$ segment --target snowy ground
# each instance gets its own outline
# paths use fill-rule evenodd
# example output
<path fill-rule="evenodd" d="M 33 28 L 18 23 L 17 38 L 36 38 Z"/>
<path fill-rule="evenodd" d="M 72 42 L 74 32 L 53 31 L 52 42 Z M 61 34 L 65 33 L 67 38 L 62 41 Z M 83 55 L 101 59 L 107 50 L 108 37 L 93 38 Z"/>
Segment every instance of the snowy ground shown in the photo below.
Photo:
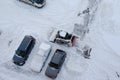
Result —
<path fill-rule="evenodd" d="M 63 46 L 56 45 L 53 45 L 53 49 L 48 61 L 46 62 L 48 63 L 50 60 L 56 48 L 61 48 L 65 50 L 68 54 L 64 65 L 61 71 L 56 80 L 120 80 L 120 51 L 119 47 L 120 43 L 120 28 L 119 21 L 120 5 L 120 1 L 118 0 L 85 0 L 59 0 L 61 1 L 55 0 L 47 0 L 46 6 L 41 9 L 38 9 L 28 5 L 19 2 L 15 0 L 4 0 L 0 2 L 0 37 L 0 70 L 0 80 L 51 80 L 44 75 L 47 65 L 46 63 L 46 65 L 41 73 L 36 73 L 31 71 L 29 67 L 30 63 L 32 59 L 32 56 L 34 56 L 34 53 L 38 52 L 38 48 L 41 42 L 43 41 L 47 41 L 49 34 L 50 30 L 54 27 L 54 28 L 58 28 L 71 32 L 73 32 L 74 24 L 77 23 L 82 25 L 87 26 L 91 29 L 89 33 L 85 38 L 83 42 L 83 43 L 78 44 L 79 46 L 83 44 L 84 43 L 88 44 L 93 48 L 90 59 L 84 59 L 83 56 L 82 57 L 78 51 L 77 53 L 75 48 L 67 48 Z M 25 65 L 23 67 L 19 67 L 15 66 L 12 62 L 12 58 L 14 54 L 15 51 L 19 45 L 25 34 L 26 35 L 32 35 L 37 39 L 37 43 Z M 81 13 L 89 7 L 90 9 L 90 14 L 85 13 Z"/>

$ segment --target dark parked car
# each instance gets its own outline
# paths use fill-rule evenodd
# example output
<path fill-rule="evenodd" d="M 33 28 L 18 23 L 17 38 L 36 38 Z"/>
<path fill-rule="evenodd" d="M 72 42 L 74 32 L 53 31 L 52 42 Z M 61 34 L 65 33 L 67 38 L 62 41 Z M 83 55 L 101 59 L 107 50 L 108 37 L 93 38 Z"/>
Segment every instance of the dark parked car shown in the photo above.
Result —
<path fill-rule="evenodd" d="M 42 8 L 46 3 L 46 0 L 18 0 L 23 2 L 29 4 L 38 8 Z"/>
<path fill-rule="evenodd" d="M 58 49 L 57 49 L 54 54 L 49 64 L 48 65 L 47 69 L 46 70 L 45 75 L 53 79 L 55 79 L 56 78 L 58 74 L 61 69 L 64 62 L 67 54 L 66 53 L 65 51 Z"/>
<path fill-rule="evenodd" d="M 23 40 L 20 45 L 16 51 L 14 56 L 13 57 L 13 63 L 15 63 L 15 64 L 20 66 L 24 65 L 29 56 L 29 54 L 30 54 L 32 49 L 33 49 L 35 43 L 35 39 L 31 36 L 25 36 Z"/>

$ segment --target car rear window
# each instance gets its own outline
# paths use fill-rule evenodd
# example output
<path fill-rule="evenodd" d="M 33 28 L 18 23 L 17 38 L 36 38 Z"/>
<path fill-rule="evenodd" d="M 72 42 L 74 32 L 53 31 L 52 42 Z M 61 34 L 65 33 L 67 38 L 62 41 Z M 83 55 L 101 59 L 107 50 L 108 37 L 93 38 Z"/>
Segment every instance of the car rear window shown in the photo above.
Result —
<path fill-rule="evenodd" d="M 50 66 L 56 68 L 57 70 L 59 66 L 57 66 L 59 65 L 52 62 L 50 62 L 49 66 L 50 64 Z"/>

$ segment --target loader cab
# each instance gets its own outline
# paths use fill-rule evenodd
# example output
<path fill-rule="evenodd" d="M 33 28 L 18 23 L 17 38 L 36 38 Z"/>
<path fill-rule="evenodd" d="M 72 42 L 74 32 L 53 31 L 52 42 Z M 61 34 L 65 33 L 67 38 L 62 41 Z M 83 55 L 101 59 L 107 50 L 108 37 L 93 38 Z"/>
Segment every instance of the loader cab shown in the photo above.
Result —
<path fill-rule="evenodd" d="M 67 32 L 60 30 L 62 31 L 58 31 L 58 35 L 57 36 L 58 38 L 67 39 L 71 39 L 72 35 Z"/>

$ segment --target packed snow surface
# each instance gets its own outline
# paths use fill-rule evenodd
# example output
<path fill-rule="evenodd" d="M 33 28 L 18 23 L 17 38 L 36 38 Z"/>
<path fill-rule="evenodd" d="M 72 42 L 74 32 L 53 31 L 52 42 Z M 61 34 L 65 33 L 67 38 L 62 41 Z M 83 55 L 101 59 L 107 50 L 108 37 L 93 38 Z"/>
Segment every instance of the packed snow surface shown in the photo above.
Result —
<path fill-rule="evenodd" d="M 67 53 L 67 57 L 59 74 L 56 80 L 120 80 L 120 46 L 119 48 L 120 42 L 120 20 L 119 22 L 120 16 L 120 0 L 65 0 L 46 0 L 46 4 L 42 9 L 38 9 L 32 6 L 28 5 L 27 5 L 16 0 L 2 0 L 0 3 L 0 58 L 0 80 L 51 80 L 51 79 L 45 76 L 45 71 L 48 64 L 56 49 L 59 48 L 65 50 Z M 55 44 L 50 43 L 52 46 L 52 50 L 48 60 L 46 64 L 41 73 L 36 73 L 32 71 L 31 72 L 30 65 L 33 57 L 39 50 L 40 43 L 46 41 L 46 42 L 50 41 L 48 39 L 53 28 L 56 28 L 64 30 L 69 32 L 73 32 L 74 26 L 77 23 L 84 26 L 88 26 L 89 28 L 89 32 L 85 37 L 83 41 L 78 41 L 76 45 L 83 46 L 81 45 L 87 44 L 92 47 L 92 51 L 91 54 L 90 59 L 86 59 L 82 56 L 80 52 L 76 50 L 76 47 L 70 47 L 70 48 L 63 46 Z M 37 41 L 35 46 L 30 55 L 25 65 L 20 67 L 13 64 L 12 62 L 12 58 L 15 52 L 25 35 L 31 35 L 36 38 Z"/>

